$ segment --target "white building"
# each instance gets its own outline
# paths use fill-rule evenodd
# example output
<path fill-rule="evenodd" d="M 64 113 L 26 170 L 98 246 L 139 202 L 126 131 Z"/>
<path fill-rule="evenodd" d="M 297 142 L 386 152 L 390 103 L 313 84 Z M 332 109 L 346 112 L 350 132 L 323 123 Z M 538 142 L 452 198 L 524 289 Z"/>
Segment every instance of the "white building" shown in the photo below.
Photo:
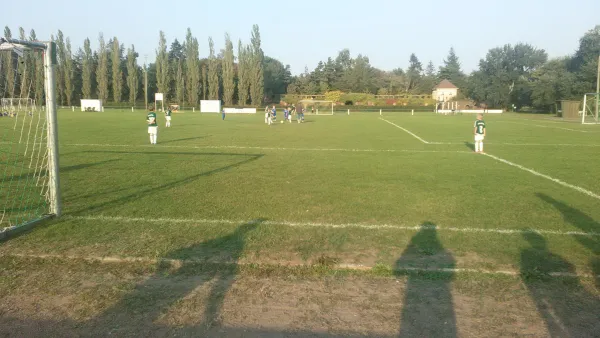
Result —
<path fill-rule="evenodd" d="M 445 79 L 438 84 L 434 89 L 432 93 L 432 98 L 438 102 L 446 102 L 450 100 L 458 95 L 458 87 L 457 87 L 449 81 Z"/>

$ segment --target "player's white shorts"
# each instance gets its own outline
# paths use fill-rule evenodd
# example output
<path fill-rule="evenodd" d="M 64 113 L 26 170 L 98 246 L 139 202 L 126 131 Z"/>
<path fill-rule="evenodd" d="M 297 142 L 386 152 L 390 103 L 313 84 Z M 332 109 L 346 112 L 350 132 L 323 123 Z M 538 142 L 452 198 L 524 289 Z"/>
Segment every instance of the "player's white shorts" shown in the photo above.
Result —
<path fill-rule="evenodd" d="M 171 116 L 166 116 L 166 121 L 171 121 Z"/>
<path fill-rule="evenodd" d="M 484 139 L 484 135 L 482 134 L 475 134 L 475 141 L 483 141 Z"/>
<path fill-rule="evenodd" d="M 159 127 L 155 126 L 152 126 L 148 127 L 148 133 L 151 134 L 157 134 L 157 128 Z"/>

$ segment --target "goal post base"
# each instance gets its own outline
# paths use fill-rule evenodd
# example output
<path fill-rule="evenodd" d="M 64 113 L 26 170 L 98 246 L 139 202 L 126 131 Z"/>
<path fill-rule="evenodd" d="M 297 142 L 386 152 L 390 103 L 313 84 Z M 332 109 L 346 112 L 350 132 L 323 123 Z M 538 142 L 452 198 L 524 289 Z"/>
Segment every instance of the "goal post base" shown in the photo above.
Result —
<path fill-rule="evenodd" d="M 9 227 L 0 230 L 0 242 L 1 242 L 15 236 L 20 234 L 31 230 L 37 226 L 44 222 L 52 219 L 56 217 L 56 215 L 45 215 L 35 219 L 22 224 Z"/>

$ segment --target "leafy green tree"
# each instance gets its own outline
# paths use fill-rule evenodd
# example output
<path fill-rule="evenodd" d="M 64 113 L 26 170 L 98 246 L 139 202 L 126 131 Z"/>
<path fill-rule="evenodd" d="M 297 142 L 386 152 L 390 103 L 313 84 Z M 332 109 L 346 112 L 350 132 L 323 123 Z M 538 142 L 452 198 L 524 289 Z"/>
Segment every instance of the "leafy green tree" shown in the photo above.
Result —
<path fill-rule="evenodd" d="M 373 94 L 377 92 L 378 87 L 374 80 L 374 68 L 370 65 L 368 56 L 362 56 L 360 53 L 352 63 L 352 67 L 343 74 L 342 82 L 347 90 L 346 91 L 360 93 L 369 93 Z"/>
<path fill-rule="evenodd" d="M 97 89 L 98 93 L 98 98 L 104 102 L 106 102 L 108 98 L 109 94 L 108 86 L 109 84 L 109 74 L 108 55 L 105 41 L 102 33 L 100 33 L 99 38 L 99 48 L 97 52 L 98 58 L 98 65 L 96 69 Z"/>
<path fill-rule="evenodd" d="M 547 61 L 547 53 L 543 50 L 537 49 L 527 44 L 518 44 L 514 46 L 508 45 L 491 49 L 485 58 L 480 61 L 479 70 L 473 73 L 468 90 L 469 96 L 479 102 L 484 102 L 492 106 L 508 108 L 514 104 L 519 109 L 524 106 L 531 105 L 531 89 L 532 73 Z"/>
<path fill-rule="evenodd" d="M 284 94 L 287 92 L 287 88 L 291 80 L 291 73 L 289 65 L 284 66 L 280 61 L 267 56 L 265 55 L 264 67 L 265 95 L 270 98 L 274 97 L 276 95 L 280 94 Z"/>
<path fill-rule="evenodd" d="M 165 35 L 163 31 L 160 31 L 159 36 L 159 46 L 156 52 L 156 81 L 158 93 L 164 93 L 164 95 L 167 95 L 169 91 L 169 80 L 170 76 L 169 71 L 169 63 L 167 49 L 167 43 Z"/>
<path fill-rule="evenodd" d="M 574 89 L 575 93 L 580 97 L 587 93 L 596 92 L 596 83 L 598 64 L 598 58 L 600 54 L 600 25 L 599 25 L 585 33 L 579 42 L 579 46 L 569 66 L 570 71 L 574 73 L 576 77 L 576 81 Z"/>
<path fill-rule="evenodd" d="M 209 100 L 219 100 L 219 87 L 218 64 L 218 60 L 215 54 L 214 43 L 212 37 L 209 37 L 209 51 L 208 74 L 208 96 Z"/>
<path fill-rule="evenodd" d="M 253 26 L 251 40 L 252 51 L 251 64 L 249 68 L 251 73 L 250 78 L 250 93 L 252 105 L 257 106 L 262 105 L 264 98 L 264 54 L 261 47 L 261 40 L 259 26 L 255 24 Z"/>
<path fill-rule="evenodd" d="M 532 77 L 533 81 L 531 86 L 532 88 L 531 96 L 533 106 L 540 109 L 551 111 L 557 100 L 573 99 L 573 87 L 576 79 L 576 75 L 568 71 L 568 65 L 570 60 L 567 58 L 560 58 L 551 60 L 532 73 Z"/>
<path fill-rule="evenodd" d="M 433 90 L 437 83 L 437 76 L 435 66 L 430 60 L 425 70 L 424 75 L 421 80 L 418 86 L 418 93 L 423 94 L 431 94 Z"/>
<path fill-rule="evenodd" d="M 186 41 L 184 46 L 186 66 L 186 77 L 187 101 L 191 106 L 195 106 L 198 104 L 199 100 L 200 85 L 201 79 L 199 59 L 199 47 L 198 40 L 192 36 L 191 29 L 187 28 Z"/>
<path fill-rule="evenodd" d="M 135 50 L 133 43 L 129 49 L 128 48 L 126 63 L 127 61 L 127 86 L 129 90 L 129 102 L 133 105 L 135 105 L 139 90 L 139 80 L 138 71 L 137 58 L 139 55 Z"/>
<path fill-rule="evenodd" d="M 228 33 L 225 36 L 225 49 L 223 63 L 223 99 L 225 104 L 231 106 L 233 103 L 233 99 L 235 91 L 235 84 L 234 57 L 233 44 Z"/>

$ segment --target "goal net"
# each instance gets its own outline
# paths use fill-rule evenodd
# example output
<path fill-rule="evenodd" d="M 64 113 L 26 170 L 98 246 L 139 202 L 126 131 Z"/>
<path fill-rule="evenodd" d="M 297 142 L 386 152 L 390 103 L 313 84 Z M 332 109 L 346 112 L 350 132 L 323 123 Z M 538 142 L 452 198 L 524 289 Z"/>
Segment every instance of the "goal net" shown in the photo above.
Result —
<path fill-rule="evenodd" d="M 598 93 L 590 93 L 584 95 L 583 104 L 583 109 L 581 112 L 582 124 L 599 124 L 600 96 Z"/>
<path fill-rule="evenodd" d="M 305 114 L 324 115 L 333 115 L 334 113 L 333 109 L 334 109 L 334 101 L 317 100 L 313 100 L 307 99 L 305 100 L 298 101 L 298 106 L 303 106 Z"/>
<path fill-rule="evenodd" d="M 0 44 L 0 240 L 18 230 L 22 230 L 47 218 L 60 215 L 60 192 L 59 188 L 56 107 L 54 89 L 54 80 L 55 48 L 53 43 L 43 43 L 1 38 Z"/>

